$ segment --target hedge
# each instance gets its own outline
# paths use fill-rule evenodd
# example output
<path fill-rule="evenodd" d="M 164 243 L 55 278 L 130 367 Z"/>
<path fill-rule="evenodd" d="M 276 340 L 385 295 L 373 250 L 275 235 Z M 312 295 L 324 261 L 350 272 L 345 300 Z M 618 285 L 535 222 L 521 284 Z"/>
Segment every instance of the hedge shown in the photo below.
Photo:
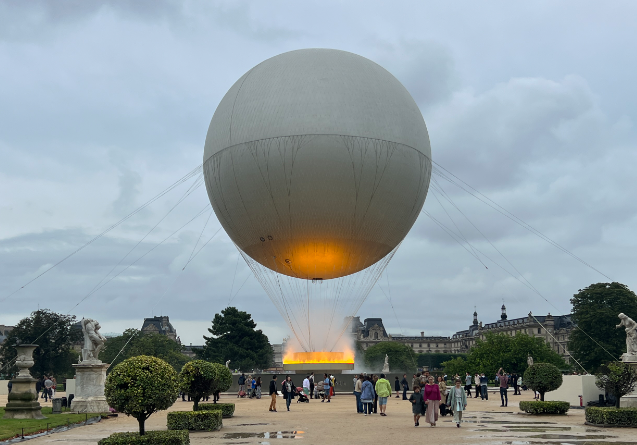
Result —
<path fill-rule="evenodd" d="M 148 431 L 141 437 L 138 432 L 133 432 L 115 433 L 110 436 L 99 441 L 97 445 L 136 445 L 140 444 L 153 445 L 190 445 L 189 434 L 187 430 L 174 430 L 172 431 Z"/>
<path fill-rule="evenodd" d="M 519 401 L 519 407 L 521 411 L 532 414 L 565 414 L 569 410 L 570 406 L 569 402 L 557 401 Z"/>
<path fill-rule="evenodd" d="M 168 430 L 181 430 L 206 431 L 214 431 L 220 429 L 222 426 L 222 414 L 220 410 L 214 411 L 189 411 L 183 412 L 179 411 L 169 412 L 167 418 L 167 424 Z"/>
<path fill-rule="evenodd" d="M 235 410 L 235 403 L 219 403 L 215 404 L 207 403 L 201 403 L 197 406 L 199 411 L 210 411 L 221 410 L 223 418 L 232 418 Z"/>
<path fill-rule="evenodd" d="M 618 408 L 596 407 L 586 407 L 585 412 L 585 417 L 586 423 L 596 425 L 604 425 L 616 427 L 637 427 L 637 408 Z"/>

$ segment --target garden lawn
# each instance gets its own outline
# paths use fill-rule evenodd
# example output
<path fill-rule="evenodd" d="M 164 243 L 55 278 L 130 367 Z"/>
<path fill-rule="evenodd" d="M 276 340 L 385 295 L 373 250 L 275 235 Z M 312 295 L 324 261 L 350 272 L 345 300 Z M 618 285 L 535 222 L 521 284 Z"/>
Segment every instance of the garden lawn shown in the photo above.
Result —
<path fill-rule="evenodd" d="M 0 408 L 0 440 L 9 439 L 21 435 L 24 427 L 24 435 L 31 434 L 47 430 L 47 423 L 49 429 L 70 424 L 81 423 L 86 420 L 86 414 L 74 414 L 70 413 L 56 414 L 52 414 L 52 407 L 42 407 L 42 414 L 47 418 L 42 420 L 28 419 L 3 419 L 5 411 L 4 408 Z M 89 413 L 87 418 L 95 417 L 99 415 Z"/>

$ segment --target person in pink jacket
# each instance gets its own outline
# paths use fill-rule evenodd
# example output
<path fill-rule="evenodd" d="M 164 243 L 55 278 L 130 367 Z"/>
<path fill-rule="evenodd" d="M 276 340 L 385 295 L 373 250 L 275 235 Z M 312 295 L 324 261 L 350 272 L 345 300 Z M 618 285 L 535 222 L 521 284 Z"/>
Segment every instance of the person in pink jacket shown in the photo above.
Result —
<path fill-rule="evenodd" d="M 425 386 L 424 390 L 423 399 L 425 400 L 426 408 L 426 412 L 425 421 L 433 427 L 435 426 L 438 419 L 438 415 L 440 402 L 441 398 L 440 389 L 438 385 L 434 381 L 434 377 L 429 375 L 429 379 Z"/>

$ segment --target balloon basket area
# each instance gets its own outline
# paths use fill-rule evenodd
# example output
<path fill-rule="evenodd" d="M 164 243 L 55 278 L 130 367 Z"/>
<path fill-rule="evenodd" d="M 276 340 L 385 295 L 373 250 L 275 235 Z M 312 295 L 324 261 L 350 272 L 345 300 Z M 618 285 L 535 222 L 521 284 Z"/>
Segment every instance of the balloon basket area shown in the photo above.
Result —
<path fill-rule="evenodd" d="M 342 352 L 332 352 L 318 351 L 316 352 L 298 352 L 286 354 L 283 360 L 283 369 L 286 371 L 312 371 L 316 372 L 320 371 L 334 373 L 338 373 L 341 371 L 354 369 L 354 358 L 353 354 Z"/>

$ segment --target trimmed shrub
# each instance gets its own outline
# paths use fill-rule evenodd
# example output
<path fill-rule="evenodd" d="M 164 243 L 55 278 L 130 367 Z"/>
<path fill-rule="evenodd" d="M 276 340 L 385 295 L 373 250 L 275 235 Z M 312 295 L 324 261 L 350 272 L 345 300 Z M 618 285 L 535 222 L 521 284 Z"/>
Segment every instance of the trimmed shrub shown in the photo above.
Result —
<path fill-rule="evenodd" d="M 585 417 L 586 423 L 596 425 L 601 425 L 617 427 L 637 427 L 637 408 L 617 408 L 595 407 L 586 407 L 585 412 Z"/>
<path fill-rule="evenodd" d="M 208 431 L 214 431 L 220 429 L 222 426 L 222 414 L 221 410 L 216 410 L 214 411 L 191 411 L 185 412 L 177 411 L 169 412 L 167 418 L 167 424 L 168 430 L 179 430 Z"/>
<path fill-rule="evenodd" d="M 618 362 L 611 362 L 604 365 L 600 368 L 600 373 L 596 374 L 596 386 L 615 397 L 616 403 L 615 407 L 620 409 L 620 400 L 623 396 L 632 392 L 637 384 L 637 372 L 628 363 Z"/>
<path fill-rule="evenodd" d="M 193 402 L 193 410 L 197 412 L 199 401 L 202 399 L 213 394 L 214 390 L 214 385 L 217 375 L 217 371 L 212 363 L 202 360 L 192 360 L 184 365 L 179 375 L 179 379 L 180 389 L 192 398 Z"/>
<path fill-rule="evenodd" d="M 114 367 L 111 373 L 107 376 L 105 386 L 105 394 L 107 403 L 118 411 L 138 419 L 140 435 L 144 435 L 144 422 L 156 411 L 168 409 L 174 403 L 178 396 L 178 377 L 173 367 L 163 360 L 155 357 L 141 355 L 127 359 Z"/>
<path fill-rule="evenodd" d="M 218 391 L 223 392 L 227 391 L 232 385 L 232 375 L 229 369 L 225 366 L 221 364 L 217 363 L 212 363 L 216 373 L 214 382 L 213 383 L 213 393 Z"/>
<path fill-rule="evenodd" d="M 235 403 L 219 403 L 215 404 L 205 403 L 200 403 L 198 409 L 198 410 L 203 411 L 208 411 L 221 410 L 223 418 L 232 418 L 235 410 Z"/>
<path fill-rule="evenodd" d="M 570 406 L 569 402 L 557 401 L 520 401 L 519 406 L 520 410 L 532 414 L 565 414 L 569 410 Z"/>
<path fill-rule="evenodd" d="M 148 431 L 142 437 L 137 433 L 131 432 L 115 433 L 110 436 L 99 441 L 97 445 L 135 445 L 139 444 L 152 445 L 190 445 L 189 434 L 187 430 L 174 430 L 172 431 Z"/>
<path fill-rule="evenodd" d="M 561 372 L 555 365 L 548 363 L 537 363 L 528 367 L 524 373 L 523 380 L 526 385 L 531 389 L 538 392 L 540 395 L 540 400 L 544 402 L 544 394 L 557 389 L 561 386 L 563 379 Z"/>

